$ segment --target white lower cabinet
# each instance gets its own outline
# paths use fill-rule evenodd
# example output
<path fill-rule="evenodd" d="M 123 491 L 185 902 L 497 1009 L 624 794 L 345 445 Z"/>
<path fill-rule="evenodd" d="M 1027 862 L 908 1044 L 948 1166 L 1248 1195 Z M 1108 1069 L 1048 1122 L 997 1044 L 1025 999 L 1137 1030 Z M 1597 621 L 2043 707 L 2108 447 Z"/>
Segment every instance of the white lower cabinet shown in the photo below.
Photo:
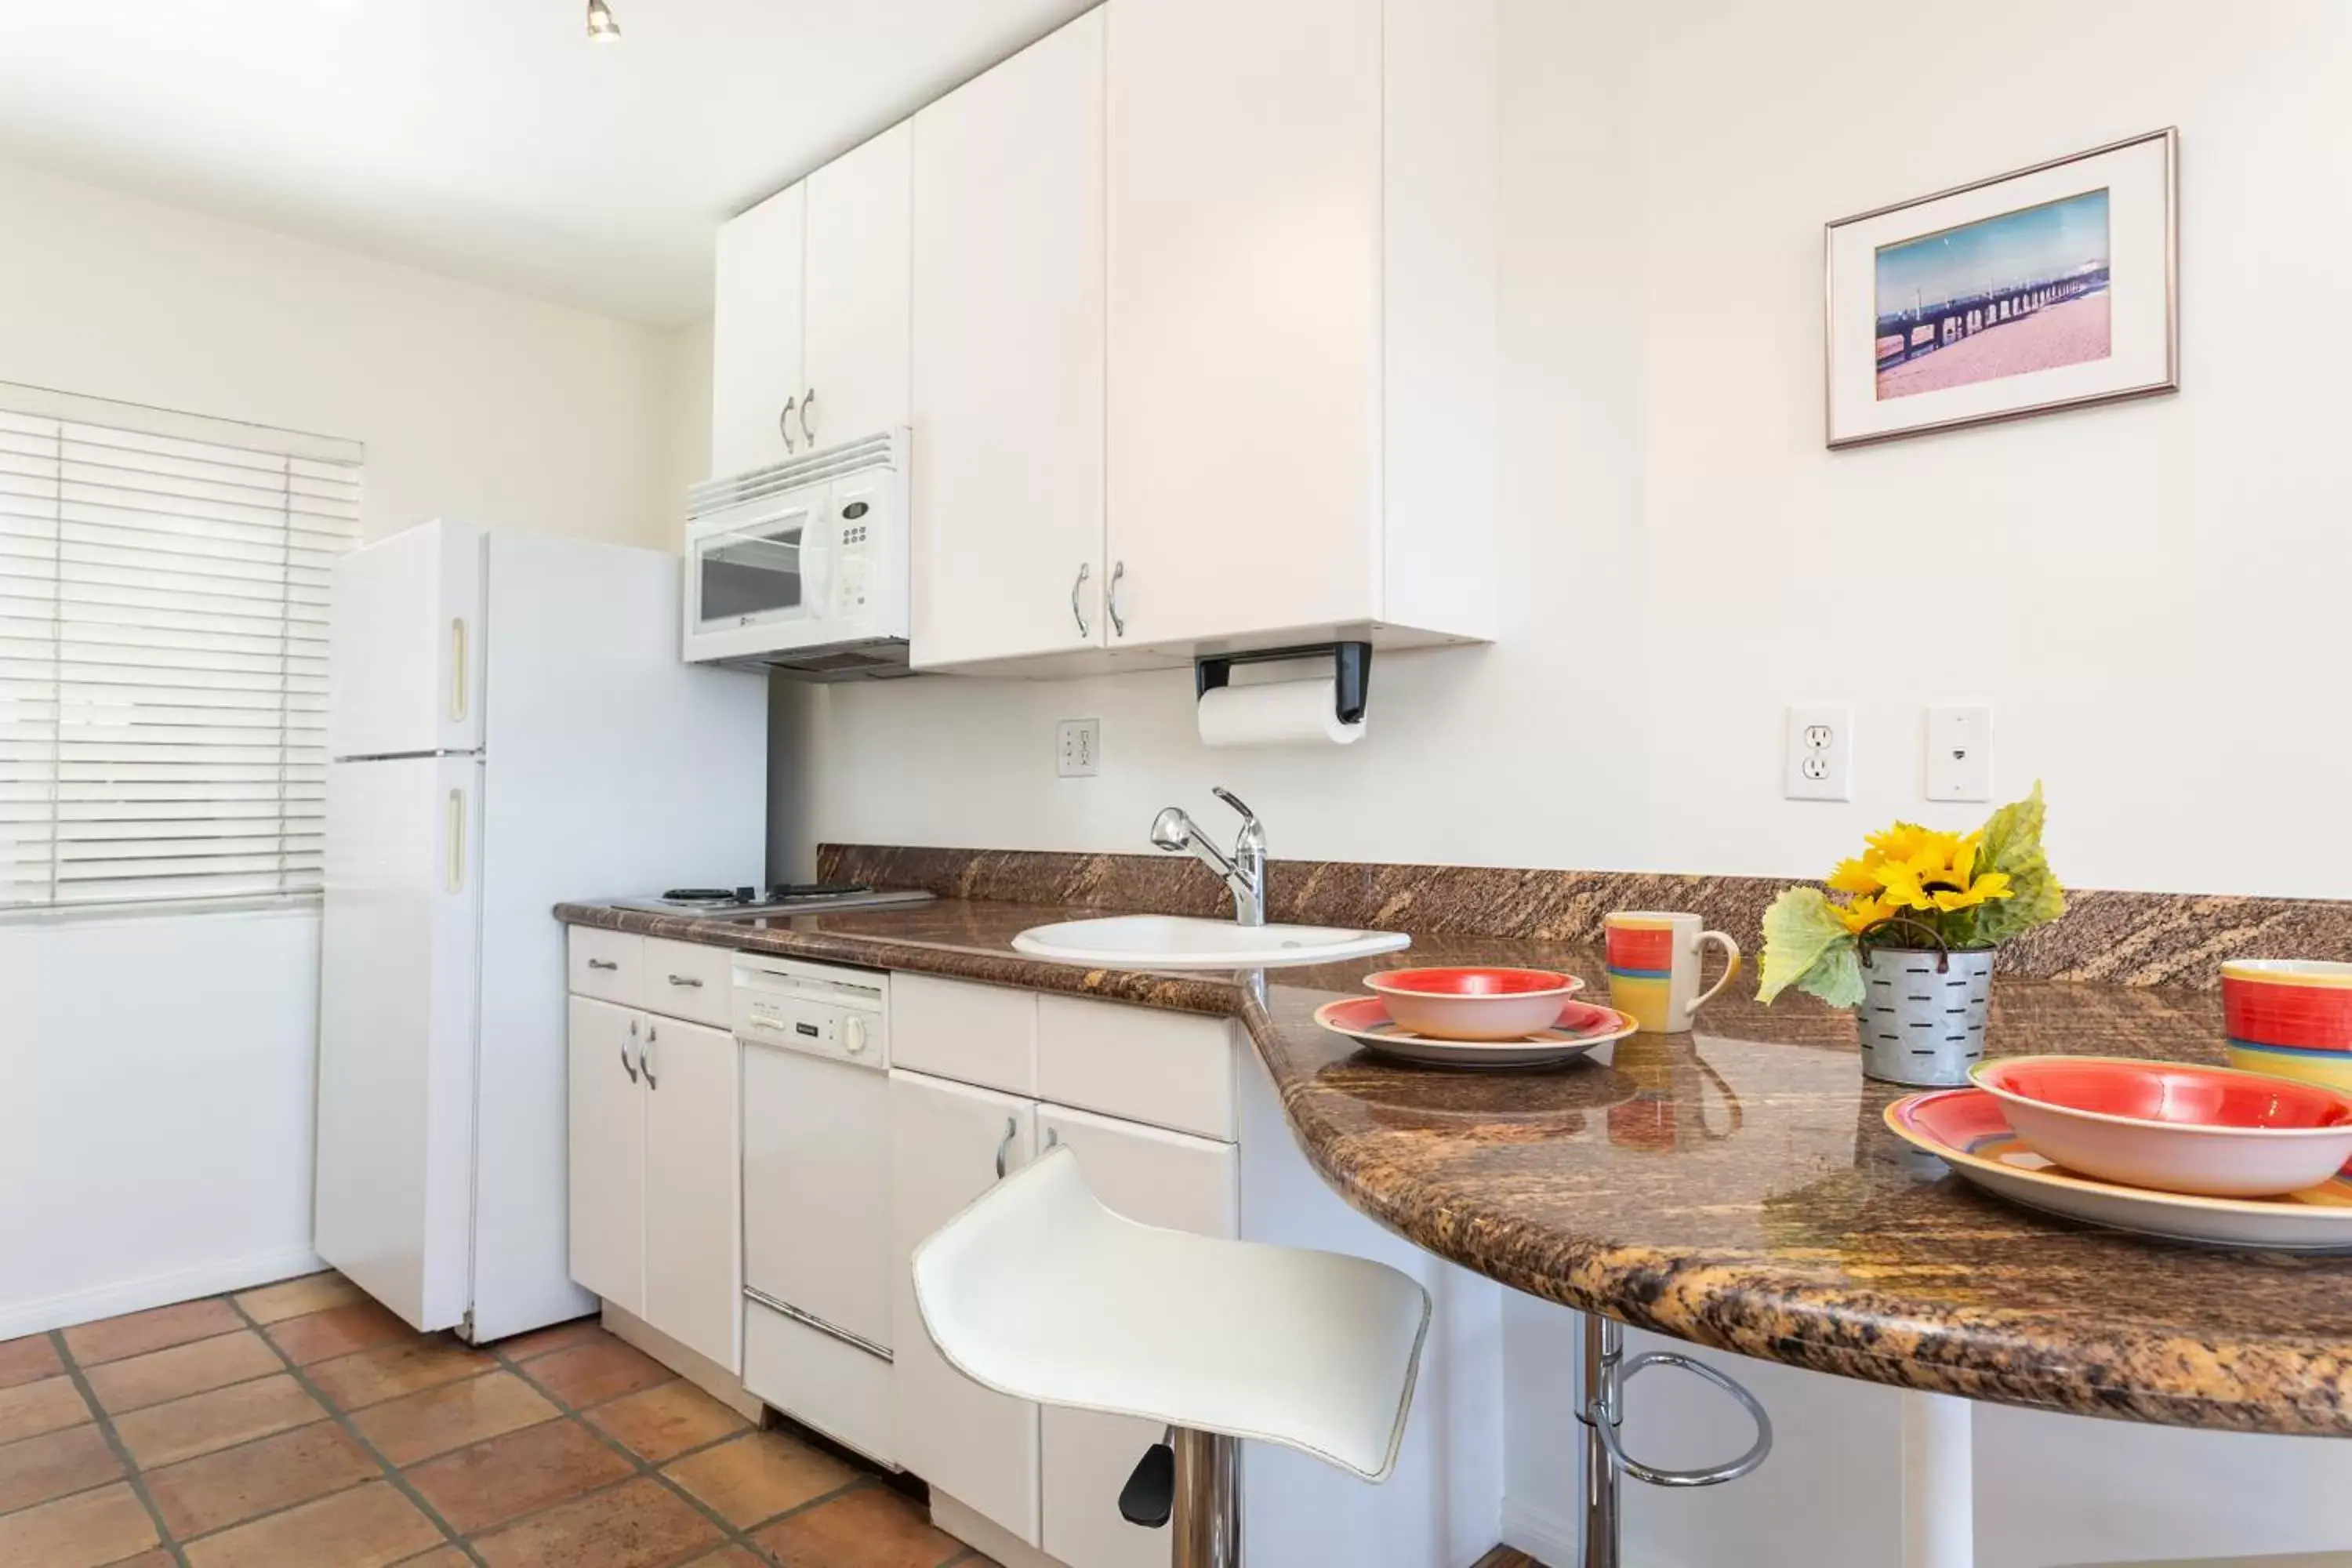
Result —
<path fill-rule="evenodd" d="M 923 1325 L 912 1289 L 911 1260 L 916 1246 L 1034 1153 L 1036 1107 L 1030 1100 L 895 1068 L 889 1075 L 892 1295 L 892 1412 L 898 1459 L 904 1467 L 1033 1546 L 1040 1542 L 1039 1422 L 1037 1406 L 983 1389 L 957 1372 L 939 1354 Z"/>
<path fill-rule="evenodd" d="M 730 1032 L 574 994 L 568 1013 L 568 1268 L 572 1280 L 730 1372 L 740 1371 L 740 1158 L 737 1044 Z"/>
<path fill-rule="evenodd" d="M 1073 1151 L 1090 1186 L 1108 1206 L 1135 1221 L 1231 1239 L 1239 1230 L 1239 1163 L 1235 1145 L 1053 1106 L 1041 1106 L 1037 1113 L 1040 1145 L 1064 1144 Z M 1168 1568 L 1171 1534 L 1129 1524 L 1118 1514 L 1118 1497 L 1137 1461 L 1161 1435 L 1150 1422 L 1049 1407 L 1041 1412 L 1043 1551 L 1075 1568 Z"/>
<path fill-rule="evenodd" d="M 575 995 L 570 999 L 568 1022 L 569 1195 L 569 1273 L 580 1286 L 632 1311 L 642 1311 L 646 1279 L 645 1226 L 646 1122 L 641 1074 L 635 1064 L 645 1020 L 636 1010 Z"/>
<path fill-rule="evenodd" d="M 644 1246 L 646 1283 L 643 1316 L 652 1326 L 729 1370 L 740 1371 L 740 1176 L 737 1043 L 730 1032 L 656 1016 L 646 1019 Z"/>

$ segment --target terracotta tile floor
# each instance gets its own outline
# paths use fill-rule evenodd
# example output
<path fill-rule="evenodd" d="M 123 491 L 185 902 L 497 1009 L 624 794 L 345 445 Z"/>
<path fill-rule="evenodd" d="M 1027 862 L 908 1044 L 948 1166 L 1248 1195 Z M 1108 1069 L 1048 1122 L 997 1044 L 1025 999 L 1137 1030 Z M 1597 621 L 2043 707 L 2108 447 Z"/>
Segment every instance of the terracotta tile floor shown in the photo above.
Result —
<path fill-rule="evenodd" d="M 993 1568 L 986 1558 L 931 1528 L 922 1507 L 880 1476 L 783 1430 L 757 1431 L 726 1407 L 585 1320 L 476 1350 L 445 1335 L 418 1335 L 332 1273 L 0 1343 L 0 1563 L 9 1568 Z"/>

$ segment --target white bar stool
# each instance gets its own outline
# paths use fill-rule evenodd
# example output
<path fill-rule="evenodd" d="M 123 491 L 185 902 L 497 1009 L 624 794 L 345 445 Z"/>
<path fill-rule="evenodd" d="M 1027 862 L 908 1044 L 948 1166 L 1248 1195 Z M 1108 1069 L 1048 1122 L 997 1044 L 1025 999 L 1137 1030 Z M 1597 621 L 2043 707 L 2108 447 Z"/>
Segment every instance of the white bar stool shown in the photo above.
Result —
<path fill-rule="evenodd" d="M 1118 1501 L 1130 1522 L 1155 1527 L 1174 1521 L 1172 1568 L 1235 1568 L 1240 1544 L 1234 1439 L 1274 1442 L 1303 1451 L 1372 1482 L 1385 1479 L 1396 1463 L 1432 1309 L 1417 1281 L 1387 1266 L 1347 1256 L 1206 1237 L 1140 1225 L 1104 1208 L 1085 1182 L 1073 1152 L 1062 1146 L 1004 1180 L 917 1247 L 912 1265 L 917 1302 L 928 1331 L 948 1362 L 981 1385 L 1034 1403 L 1146 1418 L 1171 1430 L 1137 1467 Z"/>

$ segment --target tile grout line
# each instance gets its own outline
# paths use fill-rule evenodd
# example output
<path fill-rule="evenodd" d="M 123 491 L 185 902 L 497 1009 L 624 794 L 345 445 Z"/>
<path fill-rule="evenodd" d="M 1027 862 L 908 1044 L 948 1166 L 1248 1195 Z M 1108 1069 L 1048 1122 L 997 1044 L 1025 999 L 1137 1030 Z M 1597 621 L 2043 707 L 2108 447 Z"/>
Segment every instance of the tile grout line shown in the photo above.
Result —
<path fill-rule="evenodd" d="M 618 1487 L 640 1477 L 649 1476 L 722 1531 L 722 1543 L 741 1546 L 761 1561 L 772 1561 L 766 1552 L 751 1541 L 747 1532 L 739 1529 L 667 1475 L 656 1466 L 607 1434 L 586 1416 L 585 1411 L 598 1406 L 577 1407 L 554 1389 L 540 1384 L 523 1370 L 526 1363 L 515 1361 L 494 1345 L 488 1352 L 499 1363 L 549 1400 L 567 1419 L 578 1425 L 598 1441 L 627 1461 L 633 1467 L 634 1474 L 615 1480 L 611 1486 Z M 698 1452 L 740 1436 L 738 1432 L 688 1452 Z M 663 1462 L 669 1463 L 687 1456 L 683 1453 Z M 681 1557 L 677 1562 L 690 1563 L 694 1559 Z M 505 1530 L 514 1521 L 498 1527 Z M 665 1368 L 676 1376 L 674 1369 Z M 621 1394 L 614 1399 L 628 1396 Z"/>
<path fill-rule="evenodd" d="M 460 1534 L 332 1400 L 326 1395 L 252 1315 L 231 1295 L 222 1297 L 235 1312 L 255 1331 L 282 1362 L 296 1383 L 366 1455 L 374 1459 L 392 1486 L 398 1491 L 475 1564 L 483 1565 L 483 1561 L 466 1537 Z"/>
<path fill-rule="evenodd" d="M 146 1511 L 157 1533 L 158 1544 L 179 1568 L 188 1568 L 188 1562 L 176 1538 L 168 1526 L 146 1484 L 142 1468 L 112 1426 L 111 1418 L 98 1399 L 80 1363 L 67 1342 L 64 1330 L 52 1330 L 49 1333 L 52 1350 L 90 1413 L 93 1423 L 123 1470 L 123 1479 Z"/>

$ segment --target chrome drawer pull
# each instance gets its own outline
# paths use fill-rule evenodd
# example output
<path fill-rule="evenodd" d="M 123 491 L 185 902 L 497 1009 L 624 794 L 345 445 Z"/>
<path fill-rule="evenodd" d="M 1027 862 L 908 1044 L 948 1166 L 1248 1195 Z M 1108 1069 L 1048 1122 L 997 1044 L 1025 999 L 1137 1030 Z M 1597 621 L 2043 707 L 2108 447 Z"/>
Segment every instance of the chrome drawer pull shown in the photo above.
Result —
<path fill-rule="evenodd" d="M 667 974 L 667 982 L 673 986 L 693 988 L 703 988 L 704 981 L 699 978 L 684 977 L 675 973 Z"/>
<path fill-rule="evenodd" d="M 616 961 L 592 958 L 586 961 L 586 965 L 590 970 L 617 971 L 618 965 Z"/>

